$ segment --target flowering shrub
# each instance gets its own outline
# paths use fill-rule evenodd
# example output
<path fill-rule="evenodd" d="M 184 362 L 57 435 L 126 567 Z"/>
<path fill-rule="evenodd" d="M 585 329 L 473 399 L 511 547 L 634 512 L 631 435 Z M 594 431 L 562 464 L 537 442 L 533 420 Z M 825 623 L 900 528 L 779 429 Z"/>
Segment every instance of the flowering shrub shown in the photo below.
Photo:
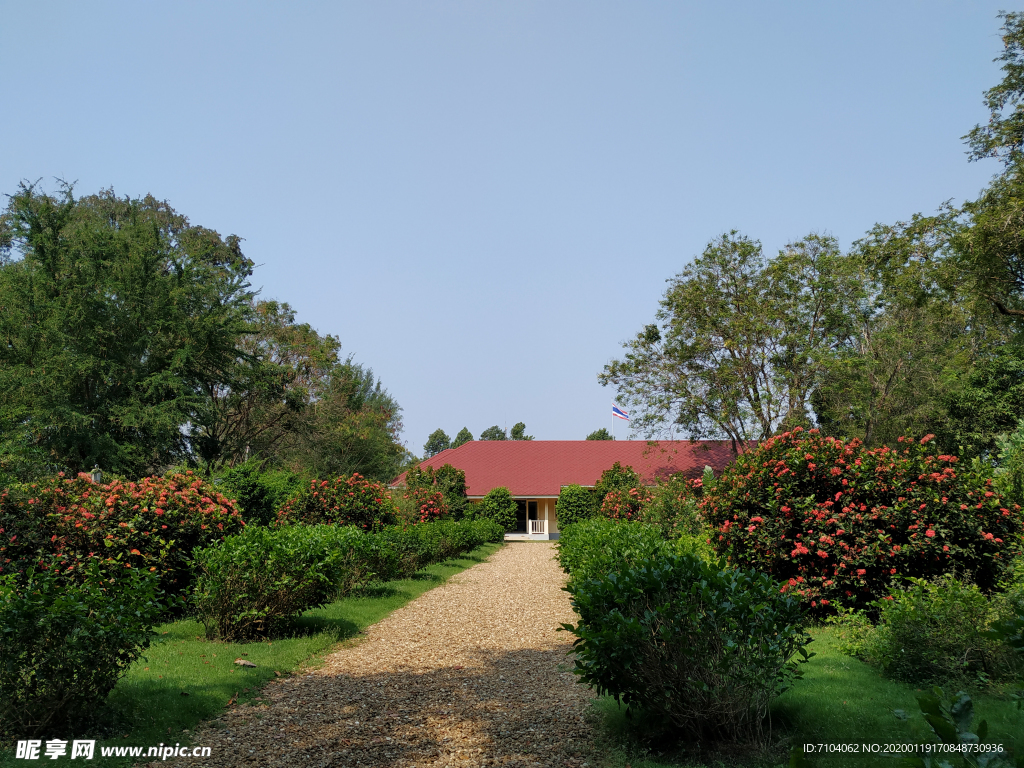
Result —
<path fill-rule="evenodd" d="M 352 525 L 366 531 L 375 531 L 397 521 L 397 509 L 387 489 L 383 484 L 354 473 L 351 477 L 338 477 L 334 481 L 313 480 L 308 487 L 286 502 L 278 512 L 277 525 L 293 523 Z"/>
<path fill-rule="evenodd" d="M 611 490 L 607 492 L 602 503 L 600 512 L 603 517 L 610 519 L 631 521 L 640 520 L 642 516 L 642 510 L 653 498 L 652 492 L 648 488 L 634 487 L 627 490 Z"/>
<path fill-rule="evenodd" d="M 456 519 L 461 519 L 467 508 L 465 472 L 449 464 L 444 464 L 439 468 L 414 466 L 405 474 L 406 499 L 413 497 L 420 498 L 417 492 L 428 491 L 432 493 L 436 491 L 442 494 L 446 514 L 451 514 Z"/>
<path fill-rule="evenodd" d="M 1009 504 L 993 490 L 991 479 L 959 465 L 955 456 L 936 455 L 928 436 L 920 441 L 903 440 L 898 450 L 888 448 L 866 449 L 856 440 L 847 442 L 798 429 L 770 439 L 737 459 L 705 494 L 699 508 L 712 529 L 712 543 L 735 564 L 755 568 L 784 582 L 783 591 L 797 595 L 813 608 L 829 610 L 835 603 L 858 608 L 886 595 L 895 576 L 930 578 L 953 572 L 990 591 L 1013 555 L 1023 523 L 1020 506 Z"/>
<path fill-rule="evenodd" d="M 114 481 L 108 484 L 93 484 L 84 473 L 75 478 L 58 477 L 45 484 L 28 486 L 28 494 L 18 500 L 5 493 L 0 500 L 0 573 L 25 570 L 29 566 L 45 567 L 44 558 L 50 554 L 58 556 L 65 574 L 80 577 L 86 561 L 92 556 L 123 561 L 124 567 L 149 569 L 160 574 L 160 588 L 176 595 L 188 589 L 192 579 L 189 562 L 195 550 L 242 530 L 244 523 L 233 502 L 190 473 L 163 477 L 150 477 L 137 482 Z"/>
<path fill-rule="evenodd" d="M 443 492 L 423 487 L 407 490 L 402 497 L 411 504 L 414 517 L 412 523 L 424 523 L 439 520 L 449 515 L 449 508 Z"/>

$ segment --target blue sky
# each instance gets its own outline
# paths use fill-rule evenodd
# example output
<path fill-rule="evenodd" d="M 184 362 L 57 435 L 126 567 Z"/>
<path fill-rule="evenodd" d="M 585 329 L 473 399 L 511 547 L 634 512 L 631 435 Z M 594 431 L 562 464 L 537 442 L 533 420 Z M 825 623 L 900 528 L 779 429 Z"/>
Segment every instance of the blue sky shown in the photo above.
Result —
<path fill-rule="evenodd" d="M 596 374 L 654 314 L 666 283 L 716 235 L 734 228 L 762 241 L 769 253 L 812 231 L 832 233 L 845 248 L 872 226 L 975 196 L 997 169 L 993 161 L 968 164 L 960 137 L 985 117 L 981 92 L 1000 80 L 998 2 L 618 2 L 83 3 L 0 0 L 0 77 L 5 107 L 0 129 L 0 192 L 12 193 L 20 180 L 71 179 L 81 195 L 111 186 L 120 195 L 155 194 L 203 226 L 242 236 L 263 296 L 290 302 L 301 320 L 340 338 L 345 352 L 372 369 L 404 408 L 404 440 L 415 454 L 437 426 L 450 433 L 524 421 L 538 439 L 577 439 L 610 422 L 611 391 L 598 386 Z"/>

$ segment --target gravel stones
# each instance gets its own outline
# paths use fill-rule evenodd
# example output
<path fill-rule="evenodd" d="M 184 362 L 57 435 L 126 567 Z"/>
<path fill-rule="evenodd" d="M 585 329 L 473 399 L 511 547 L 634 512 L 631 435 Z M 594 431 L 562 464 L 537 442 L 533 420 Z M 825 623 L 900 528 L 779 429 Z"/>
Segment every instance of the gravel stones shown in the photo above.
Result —
<path fill-rule="evenodd" d="M 566 579 L 553 559 L 555 546 L 545 542 L 508 543 L 487 561 L 468 569 L 367 629 L 363 641 L 329 655 L 321 669 L 269 683 L 263 693 L 266 704 L 237 706 L 195 733 L 192 744 L 211 747 L 211 758 L 170 760 L 162 764 L 187 763 L 192 766 L 360 766 L 366 767 L 583 766 L 593 738 L 583 716 L 590 694 L 571 674 L 571 635 L 555 630 L 575 619 L 563 587 Z"/>

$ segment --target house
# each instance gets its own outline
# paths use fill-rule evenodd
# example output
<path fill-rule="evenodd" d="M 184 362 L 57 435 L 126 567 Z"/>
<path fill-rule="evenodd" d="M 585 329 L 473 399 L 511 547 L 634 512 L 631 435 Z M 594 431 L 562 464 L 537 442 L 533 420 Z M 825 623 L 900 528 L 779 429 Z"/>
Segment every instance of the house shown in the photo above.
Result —
<path fill-rule="evenodd" d="M 617 462 L 633 468 L 640 476 L 645 485 L 655 485 L 659 479 L 680 473 L 690 478 L 700 477 L 707 465 L 717 474 L 735 458 L 732 442 L 724 441 L 536 441 L 474 441 L 441 452 L 422 462 L 421 467 L 439 468 L 448 463 L 465 472 L 468 498 L 472 502 L 478 501 L 495 487 L 507 487 L 518 505 L 517 531 L 508 538 L 558 539 L 555 503 L 563 486 L 574 484 L 593 488 L 603 472 Z M 404 473 L 391 484 L 392 488 L 403 487 Z"/>

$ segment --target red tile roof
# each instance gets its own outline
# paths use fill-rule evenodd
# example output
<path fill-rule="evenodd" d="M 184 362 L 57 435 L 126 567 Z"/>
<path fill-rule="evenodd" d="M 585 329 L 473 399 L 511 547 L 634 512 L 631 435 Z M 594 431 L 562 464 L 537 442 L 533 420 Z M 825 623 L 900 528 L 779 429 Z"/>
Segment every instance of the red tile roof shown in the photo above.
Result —
<path fill-rule="evenodd" d="M 561 486 L 572 484 L 594 486 L 603 471 L 609 469 L 616 461 L 637 471 L 645 484 L 653 485 L 657 479 L 681 472 L 688 477 L 699 477 L 707 465 L 717 473 L 733 460 L 732 443 L 725 441 L 473 441 L 454 449 L 445 450 L 422 462 L 421 466 L 438 468 L 447 463 L 465 471 L 468 496 L 479 497 L 496 487 L 505 486 L 516 497 L 558 496 Z M 404 473 L 392 485 L 400 485 L 404 480 Z"/>

